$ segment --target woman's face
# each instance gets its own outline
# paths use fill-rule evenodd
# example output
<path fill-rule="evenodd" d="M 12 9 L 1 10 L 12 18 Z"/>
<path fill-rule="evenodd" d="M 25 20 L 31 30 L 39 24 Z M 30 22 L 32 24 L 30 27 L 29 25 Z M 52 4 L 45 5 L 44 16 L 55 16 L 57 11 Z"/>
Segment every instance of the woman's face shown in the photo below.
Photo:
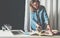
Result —
<path fill-rule="evenodd" d="M 39 7 L 39 3 L 38 2 L 34 2 L 33 4 L 32 2 L 32 6 L 36 9 L 40 8 Z"/>

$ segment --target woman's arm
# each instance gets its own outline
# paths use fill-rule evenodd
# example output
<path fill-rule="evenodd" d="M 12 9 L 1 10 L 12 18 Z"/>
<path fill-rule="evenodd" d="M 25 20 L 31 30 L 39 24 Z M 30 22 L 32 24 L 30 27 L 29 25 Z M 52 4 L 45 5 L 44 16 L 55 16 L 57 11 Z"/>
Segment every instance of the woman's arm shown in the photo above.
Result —
<path fill-rule="evenodd" d="M 44 22 L 47 26 L 48 24 L 48 16 L 46 10 L 44 8 L 44 14 L 43 12 L 44 18 Z"/>
<path fill-rule="evenodd" d="M 46 10 L 44 10 L 44 16 L 45 24 L 47 25 L 46 29 L 47 29 L 50 35 L 54 35 L 52 33 L 52 29 L 50 25 L 48 23 L 48 16 Z"/>
<path fill-rule="evenodd" d="M 33 29 L 35 29 L 36 32 L 38 26 L 39 26 L 35 20 L 34 22 L 33 15 L 35 14 L 30 13 L 30 24 Z"/>

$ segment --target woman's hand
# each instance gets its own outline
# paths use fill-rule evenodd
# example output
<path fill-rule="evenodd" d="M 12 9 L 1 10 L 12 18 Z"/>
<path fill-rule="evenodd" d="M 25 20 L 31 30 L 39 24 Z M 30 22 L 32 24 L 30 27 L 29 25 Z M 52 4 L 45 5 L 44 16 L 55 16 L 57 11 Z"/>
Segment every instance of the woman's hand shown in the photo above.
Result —
<path fill-rule="evenodd" d="M 42 28 L 40 25 L 36 24 L 36 31 L 41 32 Z"/>
<path fill-rule="evenodd" d="M 39 27 L 38 23 L 37 25 L 36 23 L 36 27 Z"/>
<path fill-rule="evenodd" d="M 50 26 L 51 25 L 47 25 L 47 29 L 46 27 L 47 31 L 45 32 L 49 34 L 47 35 L 53 35 L 52 30 Z"/>

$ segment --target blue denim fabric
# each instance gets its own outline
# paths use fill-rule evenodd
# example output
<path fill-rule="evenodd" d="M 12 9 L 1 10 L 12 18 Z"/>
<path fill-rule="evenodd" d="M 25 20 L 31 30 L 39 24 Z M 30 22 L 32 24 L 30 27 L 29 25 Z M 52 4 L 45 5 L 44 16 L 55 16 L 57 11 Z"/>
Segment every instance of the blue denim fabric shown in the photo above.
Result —
<path fill-rule="evenodd" d="M 41 24 L 43 29 L 46 29 L 44 28 L 48 23 L 48 16 L 46 11 L 43 7 L 43 9 L 39 10 L 40 21 L 40 25 Z M 31 29 L 35 31 L 36 29 L 37 19 L 36 12 L 30 12 L 30 21 Z M 44 22 L 43 20 L 44 18 Z"/>

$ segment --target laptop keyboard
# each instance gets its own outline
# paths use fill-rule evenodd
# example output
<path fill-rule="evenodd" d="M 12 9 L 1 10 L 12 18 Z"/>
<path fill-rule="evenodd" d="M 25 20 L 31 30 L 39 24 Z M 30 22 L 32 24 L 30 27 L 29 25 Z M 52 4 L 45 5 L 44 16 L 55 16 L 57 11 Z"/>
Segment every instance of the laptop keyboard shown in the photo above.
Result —
<path fill-rule="evenodd" d="M 18 35 L 21 34 L 19 35 L 23 34 L 21 31 L 11 31 L 14 35 Z"/>

